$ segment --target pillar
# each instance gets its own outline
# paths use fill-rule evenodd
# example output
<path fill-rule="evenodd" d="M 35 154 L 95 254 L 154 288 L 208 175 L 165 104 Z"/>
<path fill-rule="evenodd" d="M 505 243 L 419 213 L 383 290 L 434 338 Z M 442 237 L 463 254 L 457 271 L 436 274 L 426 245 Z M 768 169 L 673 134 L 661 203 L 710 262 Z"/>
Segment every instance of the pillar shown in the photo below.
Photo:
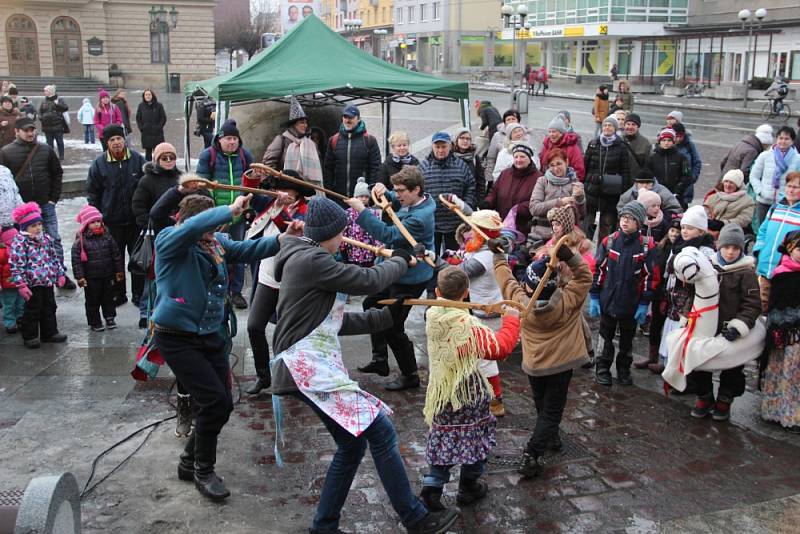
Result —
<path fill-rule="evenodd" d="M 618 37 L 611 37 L 608 42 L 609 44 L 608 67 L 609 72 L 613 64 L 618 64 Z"/>
<path fill-rule="evenodd" d="M 575 51 L 576 49 L 575 58 L 576 75 L 575 79 L 576 83 L 580 83 L 582 78 L 583 64 L 583 46 L 582 40 L 577 40 L 575 46 Z"/>
<path fill-rule="evenodd" d="M 544 62 L 545 60 L 545 65 L 548 71 L 553 72 L 554 68 L 553 67 L 553 45 L 554 41 L 542 41 L 545 48 L 545 55 Z"/>

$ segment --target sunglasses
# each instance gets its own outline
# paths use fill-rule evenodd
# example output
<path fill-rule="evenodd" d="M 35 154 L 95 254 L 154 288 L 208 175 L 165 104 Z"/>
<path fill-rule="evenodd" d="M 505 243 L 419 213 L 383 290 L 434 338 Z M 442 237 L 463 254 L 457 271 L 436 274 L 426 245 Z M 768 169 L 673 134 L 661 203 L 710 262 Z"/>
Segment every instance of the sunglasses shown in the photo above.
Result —
<path fill-rule="evenodd" d="M 169 155 L 165 155 L 160 157 L 159 160 L 168 162 L 175 161 L 177 160 L 176 156 Z"/>

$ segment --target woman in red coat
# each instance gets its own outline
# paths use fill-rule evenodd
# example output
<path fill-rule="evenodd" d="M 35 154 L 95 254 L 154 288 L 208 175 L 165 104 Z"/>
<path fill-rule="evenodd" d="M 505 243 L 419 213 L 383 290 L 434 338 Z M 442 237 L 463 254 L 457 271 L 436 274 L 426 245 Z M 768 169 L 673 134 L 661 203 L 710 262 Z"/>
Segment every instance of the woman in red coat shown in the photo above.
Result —
<path fill-rule="evenodd" d="M 547 134 L 543 142 L 543 146 L 540 153 L 541 169 L 547 169 L 548 156 L 550 151 L 557 148 L 564 152 L 567 157 L 567 163 L 574 171 L 579 181 L 583 183 L 585 175 L 584 156 L 580 146 L 580 138 L 576 133 L 568 131 L 566 123 L 560 116 L 556 116 L 548 125 Z"/>
<path fill-rule="evenodd" d="M 536 182 L 541 175 L 533 162 L 534 152 L 532 148 L 526 144 L 521 143 L 512 146 L 513 165 L 502 172 L 482 204 L 483 208 L 496 210 L 504 221 L 511 210 L 516 210 L 514 218 L 517 231 L 527 235 L 530 230 L 532 217 L 529 210 L 529 201 Z"/>

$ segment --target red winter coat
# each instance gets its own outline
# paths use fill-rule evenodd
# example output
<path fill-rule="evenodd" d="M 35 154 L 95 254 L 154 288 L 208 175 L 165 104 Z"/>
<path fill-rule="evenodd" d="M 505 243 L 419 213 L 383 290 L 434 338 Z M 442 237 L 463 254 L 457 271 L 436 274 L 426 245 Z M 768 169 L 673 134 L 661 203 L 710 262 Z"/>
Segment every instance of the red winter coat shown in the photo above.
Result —
<path fill-rule="evenodd" d="M 11 280 L 11 272 L 9 260 L 10 260 L 10 249 L 11 248 L 0 242 L 0 286 L 3 290 L 10 289 L 16 290 L 17 286 Z"/>
<path fill-rule="evenodd" d="M 532 218 L 529 208 L 530 198 L 534 187 L 541 174 L 532 163 L 526 170 L 518 171 L 513 165 L 502 172 L 481 205 L 486 208 L 496 210 L 503 220 L 513 207 L 517 205 L 516 229 L 526 235 L 530 232 Z"/>
<path fill-rule="evenodd" d="M 540 155 L 541 169 L 546 169 L 547 165 L 546 161 L 549 151 L 554 148 L 558 148 L 565 152 L 568 159 L 568 166 L 573 168 L 580 182 L 584 182 L 585 172 L 584 157 L 579 145 L 579 136 L 571 131 L 563 134 L 558 143 L 553 144 L 549 137 L 545 137 L 542 150 Z"/>

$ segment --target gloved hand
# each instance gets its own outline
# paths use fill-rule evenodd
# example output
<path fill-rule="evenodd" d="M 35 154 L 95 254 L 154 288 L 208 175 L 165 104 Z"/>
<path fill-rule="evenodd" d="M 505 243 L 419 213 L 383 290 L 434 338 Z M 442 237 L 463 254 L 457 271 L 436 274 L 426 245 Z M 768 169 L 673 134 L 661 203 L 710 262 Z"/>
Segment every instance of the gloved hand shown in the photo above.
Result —
<path fill-rule="evenodd" d="M 391 257 L 399 257 L 406 261 L 409 267 L 416 265 L 416 258 L 410 254 L 407 250 L 398 248 L 393 250 Z"/>
<path fill-rule="evenodd" d="M 740 337 L 740 333 L 736 328 L 725 327 L 721 332 L 721 334 L 727 341 L 732 342 Z"/>
<path fill-rule="evenodd" d="M 599 317 L 601 313 L 599 298 L 595 297 L 590 297 L 589 306 L 589 316 L 593 318 Z"/>
<path fill-rule="evenodd" d="M 20 295 L 23 299 L 25 302 L 29 301 L 32 296 L 32 292 L 28 287 L 27 285 L 22 285 L 18 287 L 18 291 Z"/>
<path fill-rule="evenodd" d="M 558 248 L 556 253 L 556 257 L 561 261 L 567 262 L 574 256 L 574 252 L 572 251 L 570 247 L 565 244 Z"/>
<path fill-rule="evenodd" d="M 507 240 L 500 238 L 493 238 L 489 240 L 488 245 L 489 250 L 495 253 L 499 253 L 503 254 L 507 253 L 506 246 L 507 248 Z"/>
<path fill-rule="evenodd" d="M 714 231 L 719 231 L 723 228 L 724 224 L 722 221 L 715 219 L 708 219 L 708 229 Z"/>
<path fill-rule="evenodd" d="M 454 194 L 447 194 L 446 198 L 449 202 L 453 204 L 467 216 L 471 215 L 473 212 L 472 208 L 456 195 Z"/>
<path fill-rule="evenodd" d="M 61 288 L 65 285 L 66 281 L 66 280 L 65 276 L 62 275 L 57 278 L 57 287 Z"/>
<path fill-rule="evenodd" d="M 648 304 L 639 304 L 635 313 L 634 317 L 638 324 L 641 325 L 645 324 L 647 317 Z"/>
<path fill-rule="evenodd" d="M 425 246 L 421 243 L 417 243 L 413 248 L 413 253 L 415 257 L 419 258 L 423 258 L 425 255 L 426 251 Z"/>
<path fill-rule="evenodd" d="M 87 281 L 85 278 L 81 278 L 76 280 L 78 286 L 82 288 L 87 286 Z"/>

